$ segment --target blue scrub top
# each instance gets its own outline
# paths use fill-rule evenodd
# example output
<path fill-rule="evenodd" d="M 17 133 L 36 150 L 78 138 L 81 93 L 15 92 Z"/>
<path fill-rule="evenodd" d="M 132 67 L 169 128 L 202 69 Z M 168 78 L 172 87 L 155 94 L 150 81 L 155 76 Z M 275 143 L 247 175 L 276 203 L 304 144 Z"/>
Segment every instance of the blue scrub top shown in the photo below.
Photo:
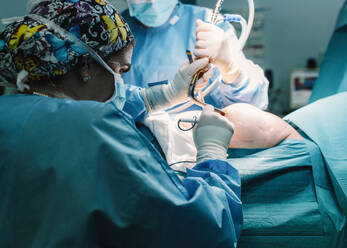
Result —
<path fill-rule="evenodd" d="M 130 17 L 128 10 L 121 14 L 129 25 L 134 35 L 136 42 L 133 53 L 132 60 L 132 66 L 129 72 L 125 73 L 123 76 L 125 83 L 145 87 L 150 86 L 159 82 L 164 83 L 172 80 L 182 64 L 187 60 L 186 49 L 194 50 L 196 39 L 195 35 L 196 31 L 196 26 L 195 22 L 198 18 L 206 21 L 208 9 L 197 6 L 183 4 L 179 2 L 170 19 L 164 25 L 154 28 L 146 28 L 134 18 Z M 263 109 L 267 107 L 268 101 L 268 82 L 262 70 L 258 70 L 260 75 L 252 76 L 237 86 L 224 84 L 221 78 L 216 86 L 205 98 L 206 102 L 215 106 L 221 108 L 236 102 L 247 102 Z M 221 23 L 219 26 L 225 30 L 234 28 L 228 23 Z M 209 83 L 220 76 L 220 73 L 216 67 L 214 76 Z M 172 22 L 177 16 L 178 20 Z"/>
<path fill-rule="evenodd" d="M 189 171 L 185 180 L 181 181 L 154 147 L 135 126 L 131 117 L 115 108 L 113 103 L 100 103 L 92 101 L 77 101 L 30 95 L 18 95 L 0 96 L 0 194 L 1 198 L 0 211 L 0 247 L 159 247 L 207 247 L 235 247 L 242 225 L 242 205 L 240 199 L 240 178 L 236 169 L 226 161 L 215 160 L 207 161 L 198 165 Z"/>

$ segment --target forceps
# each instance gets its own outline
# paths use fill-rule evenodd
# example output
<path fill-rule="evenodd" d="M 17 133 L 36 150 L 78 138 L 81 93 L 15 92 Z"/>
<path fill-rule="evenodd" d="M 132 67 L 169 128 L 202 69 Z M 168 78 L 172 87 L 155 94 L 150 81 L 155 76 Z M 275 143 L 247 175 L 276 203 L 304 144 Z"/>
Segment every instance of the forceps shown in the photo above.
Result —
<path fill-rule="evenodd" d="M 195 90 L 196 84 L 199 78 L 202 76 L 203 72 L 204 71 L 200 70 L 194 74 L 191 81 L 190 82 L 188 90 L 188 95 L 195 104 L 201 107 L 205 107 L 207 104 L 199 100 L 195 97 Z M 183 131 L 188 131 L 194 128 L 196 124 L 198 121 L 196 116 L 194 116 L 193 119 L 179 119 L 178 124 L 178 128 Z M 186 50 L 186 53 L 189 60 L 189 63 L 193 63 L 193 61 L 192 54 L 190 50 Z M 191 127 L 187 129 L 185 129 L 181 127 L 181 123 L 192 123 Z M 226 116 L 224 112 L 218 108 L 214 107 L 214 111 L 222 115 L 222 116 Z"/>

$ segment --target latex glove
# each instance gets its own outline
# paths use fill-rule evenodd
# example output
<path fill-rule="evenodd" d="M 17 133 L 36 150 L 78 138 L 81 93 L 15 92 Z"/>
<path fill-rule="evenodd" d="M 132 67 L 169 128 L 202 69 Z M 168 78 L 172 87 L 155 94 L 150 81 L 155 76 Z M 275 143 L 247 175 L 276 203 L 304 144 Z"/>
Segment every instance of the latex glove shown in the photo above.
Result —
<path fill-rule="evenodd" d="M 199 18 L 196 22 L 196 44 L 194 52 L 195 56 L 200 57 L 209 57 L 212 63 L 216 65 L 220 70 L 222 74 L 224 81 L 228 83 L 232 83 L 237 77 L 239 73 L 237 66 L 237 63 L 242 53 L 240 50 L 239 42 L 236 36 L 232 31 L 226 32 L 222 29 L 215 25 L 201 21 Z"/>
<path fill-rule="evenodd" d="M 201 69 L 207 68 L 207 70 L 201 78 L 197 81 L 197 85 L 202 85 L 206 84 L 213 74 L 213 68 L 209 66 L 209 60 L 206 58 L 196 60 L 191 64 L 187 61 L 184 63 L 176 74 L 173 80 L 166 85 L 159 85 L 144 89 L 143 90 L 143 96 L 149 111 L 153 111 L 162 110 L 175 105 L 183 102 L 187 100 L 189 84 L 194 74 Z"/>
<path fill-rule="evenodd" d="M 194 130 L 193 133 L 194 142 L 196 146 L 197 150 L 197 163 L 200 163 L 206 160 L 211 160 L 216 159 L 225 160 L 227 157 L 227 150 L 234 132 L 234 125 L 227 119 L 221 115 L 215 112 L 213 107 L 211 105 L 207 105 L 203 110 L 199 120 L 198 125 Z"/>

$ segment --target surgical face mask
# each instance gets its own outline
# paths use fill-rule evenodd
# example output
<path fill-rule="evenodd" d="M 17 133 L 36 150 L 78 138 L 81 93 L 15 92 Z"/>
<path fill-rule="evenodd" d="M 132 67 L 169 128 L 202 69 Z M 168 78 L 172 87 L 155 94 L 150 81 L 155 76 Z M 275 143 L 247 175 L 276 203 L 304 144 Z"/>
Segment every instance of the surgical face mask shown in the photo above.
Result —
<path fill-rule="evenodd" d="M 167 22 L 173 11 L 175 7 L 179 0 L 127 0 L 129 8 L 130 16 L 132 16 L 139 20 L 143 24 L 150 27 L 158 27 L 162 25 Z"/>
<path fill-rule="evenodd" d="M 126 98 L 126 92 L 124 86 L 124 82 L 120 74 L 113 72 L 114 82 L 115 85 L 114 92 L 110 99 L 105 102 L 112 102 L 116 105 L 118 109 L 122 110 L 124 106 Z"/>

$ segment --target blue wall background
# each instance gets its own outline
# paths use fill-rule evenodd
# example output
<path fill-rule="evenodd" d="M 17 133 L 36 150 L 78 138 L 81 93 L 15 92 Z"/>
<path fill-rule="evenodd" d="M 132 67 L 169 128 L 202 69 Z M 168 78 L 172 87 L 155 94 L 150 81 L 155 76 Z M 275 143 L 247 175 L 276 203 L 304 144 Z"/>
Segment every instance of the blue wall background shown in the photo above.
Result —
<path fill-rule="evenodd" d="M 274 89 L 280 89 L 279 101 L 274 106 L 274 112 L 280 113 L 287 110 L 289 105 L 289 80 L 291 71 L 297 68 L 305 67 L 307 58 L 314 57 L 319 63 L 324 54 L 334 27 L 337 16 L 342 4 L 346 0 L 254 0 L 256 8 L 266 8 L 264 34 L 265 56 L 264 69 L 272 69 L 274 77 Z M 26 0 L 12 0 L 8 1 L 4 1 L 0 9 L 0 18 L 4 18 L 24 15 L 26 8 Z M 244 8 L 248 6 L 246 0 L 225 0 L 223 6 L 229 10 Z M 209 7 L 214 7 L 215 1 L 208 0 L 196 0 L 197 4 Z M 118 4 L 119 8 L 126 8 L 125 2 L 121 0 L 111 0 Z M 0 28 L 4 28 L 1 23 Z"/>

